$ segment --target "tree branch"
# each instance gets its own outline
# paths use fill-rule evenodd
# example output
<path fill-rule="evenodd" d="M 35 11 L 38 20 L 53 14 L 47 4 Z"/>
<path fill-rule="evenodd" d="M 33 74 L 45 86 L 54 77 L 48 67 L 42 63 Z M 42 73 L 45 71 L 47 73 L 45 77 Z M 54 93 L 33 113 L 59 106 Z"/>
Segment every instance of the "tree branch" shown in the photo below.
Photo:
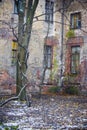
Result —
<path fill-rule="evenodd" d="M 1 107 L 2 107 L 9 102 L 13 100 L 15 100 L 19 99 L 19 98 L 21 95 L 24 89 L 27 87 L 28 83 L 20 90 L 20 91 L 18 95 L 19 96 L 12 97 L 4 101 L 0 106 Z"/>

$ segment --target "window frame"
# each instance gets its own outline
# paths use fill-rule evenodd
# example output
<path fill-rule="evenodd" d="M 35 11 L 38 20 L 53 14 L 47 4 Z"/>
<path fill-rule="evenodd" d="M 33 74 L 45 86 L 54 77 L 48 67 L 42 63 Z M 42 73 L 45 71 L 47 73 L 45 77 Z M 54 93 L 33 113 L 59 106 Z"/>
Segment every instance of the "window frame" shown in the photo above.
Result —
<path fill-rule="evenodd" d="M 44 62 L 45 66 L 47 69 L 51 69 L 52 67 L 52 59 L 53 51 L 53 47 L 48 45 L 45 45 L 44 48 L 45 52 L 44 50 Z"/>
<path fill-rule="evenodd" d="M 17 60 L 17 56 L 18 46 L 17 40 L 13 39 L 12 42 L 12 62 L 11 60 L 12 65 L 16 65 Z"/>
<path fill-rule="evenodd" d="M 46 0 L 45 1 L 45 22 L 50 23 L 48 22 L 53 23 L 53 15 L 54 5 L 54 1 Z"/>
<path fill-rule="evenodd" d="M 14 0 L 14 14 L 18 14 L 17 5 L 17 4 Z"/>
<path fill-rule="evenodd" d="M 77 46 L 71 46 L 71 59 L 70 64 L 71 62 L 70 66 L 70 70 L 71 74 L 78 74 L 79 73 L 79 69 L 80 59 L 80 52 L 81 48 L 80 45 L 75 45 Z M 76 52 L 72 52 L 72 49 L 74 48 Z M 79 47 L 79 53 L 77 50 Z M 77 57 L 78 55 L 78 59 L 76 59 Z M 79 65 L 76 65 L 77 64 Z"/>
<path fill-rule="evenodd" d="M 81 29 L 81 12 L 74 12 L 76 13 L 71 13 L 70 16 L 70 20 L 71 26 L 70 24 L 70 29 Z"/>

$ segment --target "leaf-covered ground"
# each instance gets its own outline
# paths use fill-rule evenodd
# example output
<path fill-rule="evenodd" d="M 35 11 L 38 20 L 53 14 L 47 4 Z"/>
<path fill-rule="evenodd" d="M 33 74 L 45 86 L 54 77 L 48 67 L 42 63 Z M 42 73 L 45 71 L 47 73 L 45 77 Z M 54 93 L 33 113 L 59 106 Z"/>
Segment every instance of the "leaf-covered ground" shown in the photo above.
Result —
<path fill-rule="evenodd" d="M 49 96 L 45 95 L 41 97 L 43 98 L 33 98 L 32 101 L 31 107 L 27 107 L 25 102 L 13 101 L 12 101 L 4 106 L 3 108 L 0 108 L 0 121 L 4 124 L 2 125 L 13 126 L 19 126 L 18 129 L 21 130 L 87 130 L 87 99 L 86 97 L 68 96 Z M 0 125 L 1 129 L 2 130 L 2 127 Z"/>

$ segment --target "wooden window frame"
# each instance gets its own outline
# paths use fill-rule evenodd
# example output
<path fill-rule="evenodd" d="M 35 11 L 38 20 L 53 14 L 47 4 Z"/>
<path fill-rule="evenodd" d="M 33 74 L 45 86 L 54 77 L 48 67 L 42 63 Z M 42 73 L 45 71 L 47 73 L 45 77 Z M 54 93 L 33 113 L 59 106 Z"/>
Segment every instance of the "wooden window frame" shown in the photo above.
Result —
<path fill-rule="evenodd" d="M 17 6 L 17 2 L 14 1 L 14 14 L 18 14 Z"/>
<path fill-rule="evenodd" d="M 13 39 L 12 42 L 12 65 L 16 65 L 17 59 L 17 51 L 18 47 L 17 40 Z"/>
<path fill-rule="evenodd" d="M 50 23 L 48 22 L 53 23 L 53 15 L 54 5 L 54 1 L 46 0 L 45 1 L 45 22 L 46 22 Z"/>
<path fill-rule="evenodd" d="M 66 50 L 65 63 L 65 73 L 67 74 L 71 74 L 71 67 L 70 69 L 71 65 L 71 48 L 75 46 L 80 46 L 80 51 L 84 43 L 84 39 L 83 36 L 77 36 L 79 37 L 75 37 L 69 38 L 66 44 L 67 49 Z M 80 67 L 80 63 L 79 66 L 79 72 L 80 70 L 79 74 L 81 72 Z"/>
<path fill-rule="evenodd" d="M 52 60 L 53 50 L 52 46 L 46 45 L 44 46 L 45 50 L 44 48 L 45 52 L 44 57 L 44 63 L 47 69 L 51 69 L 52 67 Z"/>
<path fill-rule="evenodd" d="M 70 20 L 71 26 L 70 24 L 70 29 L 80 29 L 81 27 L 81 12 L 77 12 L 75 13 L 71 13 L 70 16 Z"/>
<path fill-rule="evenodd" d="M 79 73 L 79 69 L 80 59 L 80 53 L 81 52 L 76 50 L 79 48 L 79 50 L 81 49 L 80 45 L 75 45 L 77 46 L 71 46 L 71 59 L 70 70 L 71 74 L 78 74 Z M 74 47 L 75 51 L 74 53 L 72 49 L 73 49 Z M 78 55 L 78 59 L 76 59 L 77 57 Z"/>

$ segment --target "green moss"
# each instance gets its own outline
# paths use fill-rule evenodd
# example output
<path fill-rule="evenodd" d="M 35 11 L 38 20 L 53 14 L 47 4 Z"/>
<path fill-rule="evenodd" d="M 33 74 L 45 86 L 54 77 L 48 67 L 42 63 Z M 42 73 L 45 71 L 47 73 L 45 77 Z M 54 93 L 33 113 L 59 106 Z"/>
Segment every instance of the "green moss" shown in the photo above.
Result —
<path fill-rule="evenodd" d="M 56 59 L 56 57 L 53 62 L 53 67 L 50 75 L 50 79 L 53 80 L 55 79 L 55 77 L 58 67 L 58 63 Z"/>
<path fill-rule="evenodd" d="M 19 128 L 18 124 L 17 126 L 7 126 L 2 123 L 0 123 L 1 128 L 0 130 L 3 130 L 1 129 L 5 130 L 18 130 L 18 126 Z"/>
<path fill-rule="evenodd" d="M 68 38 L 75 37 L 75 35 L 74 30 L 69 30 L 66 34 L 67 39 Z"/>
<path fill-rule="evenodd" d="M 18 126 L 11 126 L 11 130 L 18 130 Z"/>

